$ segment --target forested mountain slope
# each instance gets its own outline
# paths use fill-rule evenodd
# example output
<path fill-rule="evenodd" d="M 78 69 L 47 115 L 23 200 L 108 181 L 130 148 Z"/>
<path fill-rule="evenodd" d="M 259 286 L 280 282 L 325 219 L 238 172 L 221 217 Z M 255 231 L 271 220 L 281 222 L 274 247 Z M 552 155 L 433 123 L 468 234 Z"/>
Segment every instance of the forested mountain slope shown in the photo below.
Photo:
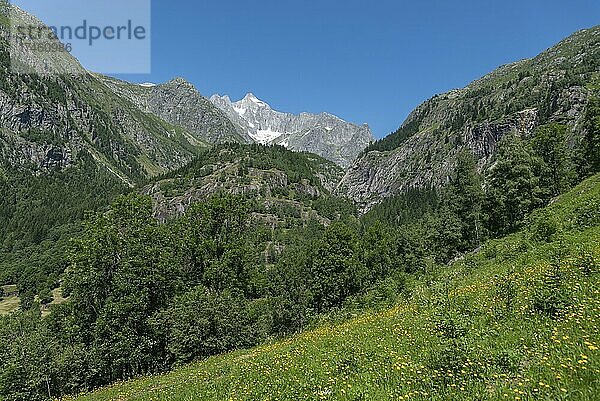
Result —
<path fill-rule="evenodd" d="M 87 72 L 68 52 L 54 54 L 50 67 L 57 70 L 46 74 L 16 74 L 15 66 L 27 69 L 42 63 L 38 55 L 23 48 L 21 52 L 11 51 L 9 40 L 9 4 L 2 0 L 0 7 L 0 279 L 3 284 L 18 284 L 22 291 L 28 290 L 35 294 L 44 286 L 57 286 L 60 272 L 65 268 L 63 250 L 86 211 L 106 208 L 114 197 L 153 177 L 184 165 L 207 146 L 202 128 L 214 133 L 230 122 L 207 100 L 205 106 L 222 119 L 220 123 L 209 118 L 199 121 L 194 132 L 168 122 L 118 93 L 106 83 L 111 80 Z M 11 18 L 37 25 L 42 24 L 31 16 L 13 7 Z"/>
<path fill-rule="evenodd" d="M 440 187 L 448 183 L 458 155 L 465 148 L 476 154 L 481 171 L 488 168 L 501 138 L 511 133 L 526 138 L 531 137 L 539 127 L 551 123 L 565 124 L 568 128 L 565 141 L 572 148 L 577 148 L 583 134 L 581 121 L 589 99 L 598 95 L 600 88 L 600 25 L 576 33 L 534 58 L 504 66 L 464 88 L 435 96 L 415 109 L 397 132 L 371 145 L 349 170 L 339 186 L 338 193 L 346 195 L 358 202 L 366 210 L 384 198 L 405 193 L 408 189 L 431 186 Z"/>
<path fill-rule="evenodd" d="M 122 193 L 133 192 L 149 195 L 152 199 L 153 215 L 159 221 L 165 223 L 178 219 L 197 202 L 204 202 L 215 196 L 227 194 L 243 196 L 252 200 L 248 208 L 257 220 L 277 231 L 294 230 L 310 224 L 326 226 L 343 217 L 355 216 L 357 212 L 351 201 L 332 196 L 332 190 L 343 174 L 343 170 L 331 162 L 309 153 L 294 152 L 278 146 L 230 144 L 215 145 L 200 152 L 197 157 L 183 167 L 161 175 L 136 188 L 127 188 L 109 175 L 88 176 L 82 166 L 49 172 L 36 178 L 16 171 L 0 180 L 0 188 L 12 195 L 0 201 L 6 223 L 0 232 L 4 237 L 6 253 L 0 263 L 0 283 L 5 284 L 17 284 L 22 296 L 29 299 L 41 292 L 46 292 L 59 286 L 61 275 L 67 265 L 67 250 L 70 237 L 76 235 L 85 211 L 105 211 L 111 199 Z M 274 240 L 267 245 L 271 249 L 280 249 L 283 245 Z M 37 202 L 18 203 L 17 199 L 38 198 Z M 93 160 L 82 160 L 83 166 L 94 168 Z M 104 176 L 101 184 L 94 180 Z M 29 184 L 21 187 L 22 179 Z"/>
<path fill-rule="evenodd" d="M 226 144 L 214 147 L 203 152 L 189 165 L 165 175 L 143 188 L 141 192 L 153 198 L 156 216 L 162 221 L 184 213 L 189 206 L 196 202 L 205 200 L 218 193 L 227 193 L 235 195 L 243 195 L 254 200 L 260 210 L 266 211 L 271 210 L 284 220 L 293 216 L 302 217 L 321 209 L 320 213 L 314 214 L 324 218 L 323 222 L 328 224 L 328 219 L 338 215 L 336 208 L 342 207 L 341 214 L 353 209 L 350 202 L 334 198 L 330 195 L 343 174 L 343 170 L 333 163 L 313 154 L 293 152 L 279 146 L 249 145 Z M 278 218 L 268 213 L 275 223 Z"/>
<path fill-rule="evenodd" d="M 364 399 L 467 400 L 542 399 L 595 400 L 600 392 L 600 357 L 599 304 L 600 280 L 600 176 L 596 175 L 563 196 L 552 205 L 533 214 L 520 232 L 485 244 L 479 251 L 447 267 L 428 270 L 414 280 L 404 281 L 393 308 L 362 314 L 342 323 L 330 323 L 296 336 L 259 347 L 227 354 L 186 366 L 164 376 L 153 376 L 115 385 L 74 399 L 81 400 L 174 400 L 326 399 L 335 400 Z M 370 297 L 360 298 L 363 303 L 383 296 L 383 286 L 373 289 Z"/>

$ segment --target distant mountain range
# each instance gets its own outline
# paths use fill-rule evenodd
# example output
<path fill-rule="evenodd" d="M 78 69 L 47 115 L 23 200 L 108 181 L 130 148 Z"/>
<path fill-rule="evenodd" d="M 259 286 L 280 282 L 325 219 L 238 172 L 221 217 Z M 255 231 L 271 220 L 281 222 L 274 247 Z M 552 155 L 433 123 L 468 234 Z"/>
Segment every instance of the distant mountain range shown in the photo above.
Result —
<path fill-rule="evenodd" d="M 228 142 L 245 143 L 251 143 L 252 139 L 243 133 L 239 132 L 226 115 L 217 108 L 207 99 L 201 95 L 195 87 L 184 79 L 179 77 L 163 84 L 153 84 L 149 83 L 137 84 L 121 81 L 105 76 L 98 76 L 106 85 L 112 88 L 115 93 L 128 99 L 143 111 L 157 116 L 169 123 L 180 127 L 200 138 L 204 141 L 211 144 Z"/>
<path fill-rule="evenodd" d="M 375 140 L 367 124 L 361 125 L 352 124 L 328 113 L 315 114 L 303 113 L 296 115 L 273 110 L 267 103 L 258 99 L 253 93 L 249 93 L 241 100 L 234 102 L 227 96 L 214 95 L 210 98 L 211 102 L 226 114 L 229 119 L 233 122 L 242 134 L 246 134 L 256 142 L 262 144 L 278 144 L 295 151 L 307 151 L 321 156 L 343 167 L 349 166 L 363 149 Z"/>

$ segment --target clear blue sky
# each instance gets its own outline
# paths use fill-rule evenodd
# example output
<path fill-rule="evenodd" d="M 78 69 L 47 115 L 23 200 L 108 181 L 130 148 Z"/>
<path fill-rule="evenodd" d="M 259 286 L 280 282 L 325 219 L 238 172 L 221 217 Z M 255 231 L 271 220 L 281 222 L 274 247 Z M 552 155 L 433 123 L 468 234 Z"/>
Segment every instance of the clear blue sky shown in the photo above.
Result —
<path fill-rule="evenodd" d="M 132 81 L 163 82 L 180 75 L 193 83 L 206 96 L 216 93 L 227 94 L 237 100 L 250 90 L 277 109 L 294 112 L 314 112 L 327 111 L 353 122 L 368 122 L 378 138 L 396 129 L 415 106 L 435 94 L 465 85 L 502 64 L 533 56 L 577 30 L 600 24 L 600 1 L 596 0 L 370 0 L 313 0 L 309 1 L 273 0 L 248 1 L 236 0 L 213 1 L 199 0 L 152 0 L 152 74 L 121 76 Z"/>

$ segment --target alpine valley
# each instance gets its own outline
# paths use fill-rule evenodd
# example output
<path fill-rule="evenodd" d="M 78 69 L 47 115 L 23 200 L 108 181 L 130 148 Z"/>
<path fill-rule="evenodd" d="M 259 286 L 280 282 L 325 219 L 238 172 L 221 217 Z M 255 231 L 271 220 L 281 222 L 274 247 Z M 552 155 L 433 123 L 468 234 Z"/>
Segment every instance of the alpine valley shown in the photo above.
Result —
<path fill-rule="evenodd" d="M 376 142 L 368 125 L 350 123 L 330 114 L 294 114 L 277 111 L 250 93 L 238 102 L 217 94 L 207 98 L 182 77 L 162 84 L 133 83 L 87 71 L 67 52 L 45 61 L 32 51 L 10 52 L 10 18 L 40 24 L 34 17 L 0 0 L 0 400 L 359 400 L 598 400 L 600 389 L 600 26 L 578 31 L 536 57 L 501 67 L 464 88 L 436 95 L 417 107 L 394 133 Z M 45 65 L 63 73 L 15 73 L 14 64 L 31 68 Z"/>

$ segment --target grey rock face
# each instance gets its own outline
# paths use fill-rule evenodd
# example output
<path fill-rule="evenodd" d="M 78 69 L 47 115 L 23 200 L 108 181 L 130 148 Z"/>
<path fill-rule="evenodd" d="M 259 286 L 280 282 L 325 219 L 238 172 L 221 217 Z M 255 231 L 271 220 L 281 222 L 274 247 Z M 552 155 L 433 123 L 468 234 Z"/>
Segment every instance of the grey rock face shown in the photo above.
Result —
<path fill-rule="evenodd" d="M 273 110 L 268 104 L 249 93 L 240 101 L 232 102 L 228 96 L 213 95 L 210 99 L 212 103 L 222 110 L 237 127 L 258 143 L 281 145 L 295 151 L 307 151 L 321 156 L 343 167 L 348 167 L 361 151 L 373 141 L 373 136 L 367 124 L 360 126 L 345 121 L 328 113 L 315 114 L 303 113 L 296 115 Z"/>
<path fill-rule="evenodd" d="M 599 80 L 600 62 L 600 26 L 587 30 L 578 32 L 535 58 L 504 66 L 464 88 L 435 96 L 415 109 L 396 133 L 375 145 L 348 169 L 337 190 L 338 195 L 347 196 L 356 201 L 365 211 L 385 198 L 401 194 L 409 189 L 429 186 L 440 187 L 448 182 L 455 166 L 457 156 L 462 149 L 469 149 L 479 159 L 479 168 L 483 173 L 490 165 L 500 139 L 511 132 L 526 137 L 532 135 L 539 125 L 554 122 L 566 123 L 570 129 L 569 144 L 577 143 L 581 135 L 581 119 L 587 102 Z"/>
<path fill-rule="evenodd" d="M 91 160 L 100 168 L 129 185 L 133 185 L 150 177 L 180 167 L 191 160 L 201 148 L 208 146 L 206 138 L 216 140 L 237 136 L 237 129 L 224 115 L 190 85 L 180 80 L 157 86 L 144 86 L 126 83 L 86 71 L 69 53 L 60 53 L 52 57 L 49 64 L 52 68 L 48 74 L 17 74 L 13 69 L 15 63 L 34 70 L 47 61 L 25 47 L 20 53 L 11 53 L 9 27 L 3 19 L 0 25 L 0 167 L 27 171 L 37 175 L 56 169 L 65 169 L 77 165 L 82 159 Z M 21 10 L 16 10 L 17 18 L 42 24 Z M 1 11 L 5 14 L 12 6 L 7 5 Z"/>
<path fill-rule="evenodd" d="M 411 137 L 401 146 L 390 152 L 371 151 L 360 158 L 346 173 L 335 192 L 341 195 L 348 196 L 359 204 L 365 211 L 378 203 L 384 198 L 403 193 L 412 188 L 421 188 L 429 186 L 442 187 L 448 183 L 457 157 L 461 150 L 468 149 L 478 157 L 480 171 L 488 166 L 496 150 L 498 143 L 503 136 L 513 132 L 525 136 L 530 135 L 536 126 L 538 109 L 528 109 L 495 123 L 486 122 L 481 124 L 465 126 L 458 141 L 451 143 L 442 138 L 433 136 L 428 132 L 419 133 Z"/>
<path fill-rule="evenodd" d="M 194 136 L 196 140 L 211 143 L 235 142 L 240 143 L 252 143 L 252 139 L 244 133 L 240 133 L 227 116 L 207 99 L 201 95 L 193 85 L 182 78 L 176 78 L 166 83 L 157 85 L 149 84 L 139 85 L 100 76 L 102 80 L 116 92 L 130 100 L 143 111 L 154 114 L 171 124 L 184 128 Z"/>

